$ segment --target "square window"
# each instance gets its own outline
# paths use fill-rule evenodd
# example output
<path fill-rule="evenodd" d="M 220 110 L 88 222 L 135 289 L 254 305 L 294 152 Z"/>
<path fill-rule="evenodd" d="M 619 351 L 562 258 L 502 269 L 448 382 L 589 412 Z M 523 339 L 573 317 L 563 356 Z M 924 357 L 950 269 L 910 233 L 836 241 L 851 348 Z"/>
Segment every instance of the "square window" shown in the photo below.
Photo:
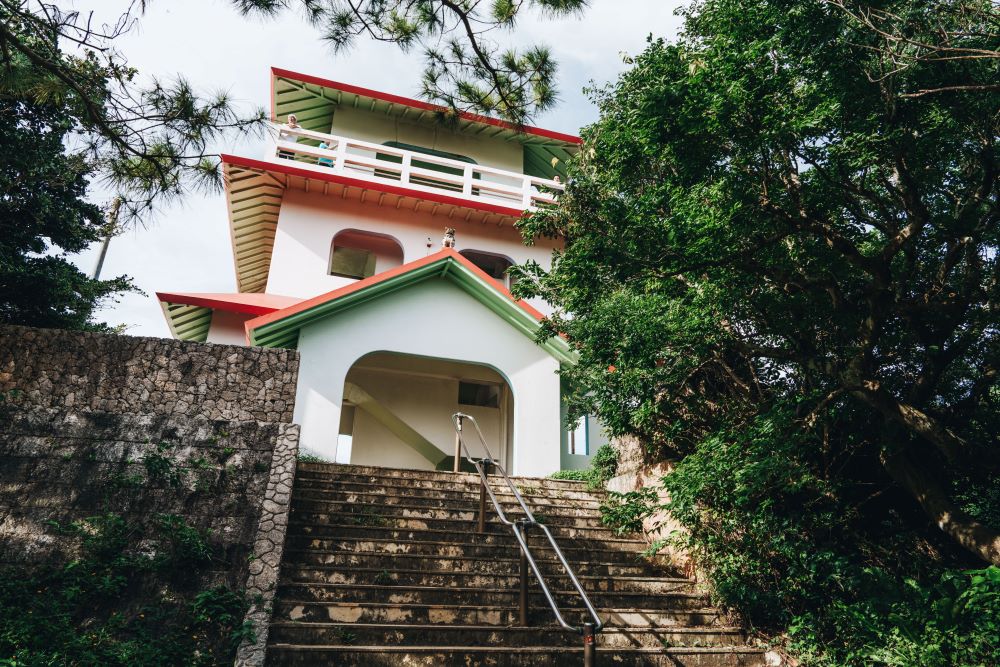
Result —
<path fill-rule="evenodd" d="M 464 381 L 459 381 L 458 404 L 465 405 L 495 408 L 499 408 L 499 397 L 500 389 L 499 385 L 495 384 Z"/>
<path fill-rule="evenodd" d="M 369 250 L 339 246 L 334 248 L 331 258 L 330 275 L 358 279 L 362 279 L 374 275 L 375 271 L 376 255 Z"/>

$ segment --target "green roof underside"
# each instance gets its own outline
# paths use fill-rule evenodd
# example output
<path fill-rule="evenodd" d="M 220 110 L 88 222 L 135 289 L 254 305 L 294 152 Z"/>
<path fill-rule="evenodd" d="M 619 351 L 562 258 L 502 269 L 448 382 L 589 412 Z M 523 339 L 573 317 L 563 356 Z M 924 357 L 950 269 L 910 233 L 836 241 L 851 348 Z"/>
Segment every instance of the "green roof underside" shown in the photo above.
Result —
<path fill-rule="evenodd" d="M 299 123 L 308 130 L 325 133 L 331 132 L 335 110 L 341 105 L 364 109 L 419 124 L 434 125 L 442 122 L 436 112 L 329 88 L 278 76 L 274 81 L 274 109 L 277 120 L 284 121 L 289 113 L 294 113 Z M 549 178 L 555 175 L 566 176 L 566 162 L 578 151 L 575 145 L 549 138 L 517 131 L 513 129 L 464 119 L 458 122 L 458 129 L 464 134 L 517 142 L 524 146 L 524 173 L 533 176 Z"/>
<path fill-rule="evenodd" d="M 211 322 L 213 310 L 206 307 L 167 303 L 163 305 L 171 331 L 177 339 L 198 342 L 206 342 Z"/>
<path fill-rule="evenodd" d="M 343 296 L 261 326 L 251 331 L 251 345 L 266 347 L 295 347 L 299 332 L 302 327 L 327 317 L 333 316 L 393 292 L 436 278 L 449 280 L 518 330 L 533 340 L 540 327 L 539 321 L 478 275 L 454 259 L 447 257 L 440 260 L 347 294 Z M 575 363 L 576 356 L 562 338 L 552 337 L 540 346 L 561 363 Z"/>

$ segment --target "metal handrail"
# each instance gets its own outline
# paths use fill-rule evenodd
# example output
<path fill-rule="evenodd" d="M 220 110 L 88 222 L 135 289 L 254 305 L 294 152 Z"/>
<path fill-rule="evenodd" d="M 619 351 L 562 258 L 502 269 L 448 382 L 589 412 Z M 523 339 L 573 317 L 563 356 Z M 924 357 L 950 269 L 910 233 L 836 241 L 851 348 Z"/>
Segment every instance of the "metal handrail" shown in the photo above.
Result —
<path fill-rule="evenodd" d="M 455 471 L 459 468 L 458 461 L 463 450 L 466 459 L 475 467 L 481 479 L 483 489 L 489 497 L 501 523 L 510 527 L 521 548 L 522 559 L 526 559 L 557 621 L 562 628 L 584 636 L 585 665 L 593 665 L 594 635 L 603 628 L 603 623 L 548 527 L 537 521 L 504 468 L 494 457 L 475 418 L 459 411 L 452 416 L 456 430 Z M 594 623 L 584 623 L 582 627 L 571 626 L 563 616 L 532 554 L 526 538 L 526 529 L 535 525 L 542 530 Z M 497 468 L 525 515 L 526 519 L 514 521 L 507 518 L 489 483 L 485 466 Z M 473 458 L 464 440 L 462 424 L 464 420 L 472 421 L 487 457 L 481 461 Z M 522 620 L 526 615 L 526 582 L 522 571 Z M 484 507 L 480 506 L 480 532 L 484 521 Z"/>

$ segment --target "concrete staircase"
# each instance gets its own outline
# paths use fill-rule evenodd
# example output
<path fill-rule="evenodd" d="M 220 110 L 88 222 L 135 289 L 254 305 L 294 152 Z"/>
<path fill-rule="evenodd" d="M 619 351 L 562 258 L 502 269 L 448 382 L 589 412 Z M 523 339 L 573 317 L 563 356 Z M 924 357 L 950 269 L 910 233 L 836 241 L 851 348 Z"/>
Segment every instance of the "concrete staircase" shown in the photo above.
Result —
<path fill-rule="evenodd" d="M 487 532 L 477 535 L 478 475 L 311 463 L 298 465 L 285 553 L 269 637 L 268 665 L 402 666 L 407 665 L 491 665 L 516 667 L 583 664 L 581 636 L 559 629 L 532 576 L 529 627 L 518 626 L 519 561 L 516 541 L 489 506 Z M 637 537 L 622 539 L 600 524 L 599 505 L 602 495 L 577 482 L 519 478 L 514 480 L 534 513 L 551 529 L 607 626 L 598 636 L 598 664 L 688 667 L 754 667 L 767 664 L 761 651 L 747 647 L 741 629 L 729 626 L 690 580 L 676 577 L 637 557 L 645 544 Z M 569 623 L 583 622 L 583 610 L 543 536 L 530 538 L 533 552 L 564 609 Z M 517 517 L 513 494 L 497 493 L 510 517 Z"/>

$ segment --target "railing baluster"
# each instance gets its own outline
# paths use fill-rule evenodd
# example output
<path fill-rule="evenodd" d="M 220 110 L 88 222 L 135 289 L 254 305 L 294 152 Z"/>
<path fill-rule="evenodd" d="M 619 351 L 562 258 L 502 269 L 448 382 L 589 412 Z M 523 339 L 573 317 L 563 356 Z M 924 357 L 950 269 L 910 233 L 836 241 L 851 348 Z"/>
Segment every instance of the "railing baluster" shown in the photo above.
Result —
<path fill-rule="evenodd" d="M 400 182 L 403 184 L 409 184 L 411 176 L 410 171 L 411 173 L 412 156 L 410 153 L 406 153 L 403 157 L 400 175 Z"/>
<path fill-rule="evenodd" d="M 472 190 L 473 174 L 472 165 L 467 164 L 463 169 L 463 194 L 472 197 Z"/>

